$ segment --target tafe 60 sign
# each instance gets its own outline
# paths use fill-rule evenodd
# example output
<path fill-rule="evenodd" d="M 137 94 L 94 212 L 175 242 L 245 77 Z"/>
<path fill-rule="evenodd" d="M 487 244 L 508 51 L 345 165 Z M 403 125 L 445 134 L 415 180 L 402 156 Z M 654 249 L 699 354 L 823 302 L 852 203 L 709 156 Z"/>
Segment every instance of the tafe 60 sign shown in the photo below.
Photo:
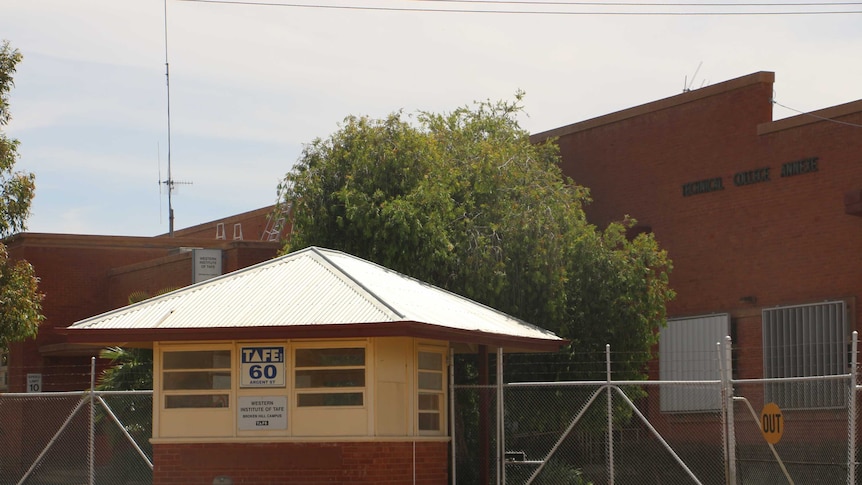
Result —
<path fill-rule="evenodd" d="M 241 365 L 241 378 L 240 387 L 285 387 L 285 356 L 284 347 L 280 346 L 272 347 L 241 347 L 240 351 Z"/>

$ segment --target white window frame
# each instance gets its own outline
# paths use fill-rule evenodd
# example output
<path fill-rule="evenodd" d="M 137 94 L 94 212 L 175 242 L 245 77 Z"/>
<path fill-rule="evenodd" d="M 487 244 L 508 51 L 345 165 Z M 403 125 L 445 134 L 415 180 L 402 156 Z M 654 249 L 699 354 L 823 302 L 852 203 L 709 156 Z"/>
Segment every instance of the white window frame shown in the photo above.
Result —
<path fill-rule="evenodd" d="M 688 381 L 719 380 L 718 352 L 716 343 L 722 341 L 730 332 L 731 319 L 729 314 L 721 313 L 669 319 L 666 326 L 661 329 L 659 339 L 659 378 L 663 381 Z M 660 408 L 662 412 L 674 413 L 691 412 L 712 412 L 721 408 L 721 397 L 718 386 L 687 384 L 685 385 L 661 385 Z"/>
<path fill-rule="evenodd" d="M 847 305 L 845 301 L 838 300 L 810 304 L 775 307 L 762 310 L 763 368 L 765 379 L 839 375 L 848 373 L 848 346 L 850 333 Z M 808 381 L 799 382 L 767 382 L 764 389 L 766 402 L 775 402 L 781 409 L 825 409 L 847 407 L 846 383 L 840 380 Z"/>
<path fill-rule="evenodd" d="M 415 357 L 416 407 L 416 433 L 423 435 L 438 436 L 445 434 L 447 421 L 447 388 L 448 354 L 446 348 L 421 345 L 416 348 Z M 440 369 L 421 369 L 421 354 L 434 354 L 440 356 Z M 422 388 L 422 374 L 429 375 L 439 375 L 440 389 Z M 421 415 L 438 415 L 438 429 L 421 429 Z M 428 397 L 434 395 L 437 399 L 437 409 L 422 409 L 423 396 Z"/>
<path fill-rule="evenodd" d="M 227 344 L 202 347 L 178 347 L 168 346 L 160 348 L 160 377 L 159 375 L 161 408 L 167 411 L 221 409 L 232 409 L 235 405 L 234 381 L 236 372 L 233 367 L 233 361 L 235 357 L 234 345 Z M 210 389 L 167 389 L 167 375 L 194 372 L 214 372 L 227 373 L 228 379 L 226 387 L 214 387 Z M 223 367 L 180 368 L 172 369 L 166 368 L 166 354 L 185 352 L 227 352 L 228 356 Z M 168 406 L 169 399 L 175 396 L 213 396 L 213 406 L 184 406 L 172 407 Z"/>
<path fill-rule="evenodd" d="M 335 341 L 333 342 L 311 342 L 295 343 L 291 349 L 292 386 L 290 386 L 293 395 L 292 407 L 304 409 L 355 409 L 366 408 L 368 404 L 369 372 L 369 350 L 367 341 Z M 297 357 L 297 352 L 304 350 L 322 350 L 345 349 L 355 349 L 361 348 L 364 352 L 362 365 L 330 366 L 300 366 Z M 338 369 L 345 370 L 363 370 L 364 386 L 324 387 L 305 387 L 301 385 L 301 378 L 298 377 L 298 373 L 304 371 L 325 371 Z M 356 394 L 360 394 L 363 402 L 358 405 L 354 404 L 338 405 L 300 405 L 301 396 L 317 394 Z"/>

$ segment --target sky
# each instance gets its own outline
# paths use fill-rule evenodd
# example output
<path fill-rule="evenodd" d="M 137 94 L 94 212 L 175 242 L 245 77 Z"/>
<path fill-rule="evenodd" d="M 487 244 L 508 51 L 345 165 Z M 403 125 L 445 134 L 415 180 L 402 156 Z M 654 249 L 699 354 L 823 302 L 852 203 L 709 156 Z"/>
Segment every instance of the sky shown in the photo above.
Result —
<path fill-rule="evenodd" d="M 727 6 L 696 6 L 691 2 L 607 2 L 459 0 L 262 0 L 251 3 L 174 0 L 1 0 L 0 36 L 23 54 L 10 95 L 11 122 L 1 129 L 20 142 L 17 170 L 35 173 L 37 189 L 27 230 L 31 232 L 149 236 L 168 233 L 167 168 L 170 160 L 176 230 L 276 203 L 278 183 L 300 157 L 304 145 L 333 134 L 348 115 L 380 118 L 399 110 L 408 115 L 421 111 L 446 112 L 484 100 L 512 100 L 519 89 L 526 93 L 521 126 L 534 134 L 760 71 L 776 72 L 774 118 L 778 119 L 862 99 L 862 1 L 834 5 L 774 5 L 777 1 L 724 2 Z M 169 67 L 170 89 L 166 82 L 166 60 Z"/>

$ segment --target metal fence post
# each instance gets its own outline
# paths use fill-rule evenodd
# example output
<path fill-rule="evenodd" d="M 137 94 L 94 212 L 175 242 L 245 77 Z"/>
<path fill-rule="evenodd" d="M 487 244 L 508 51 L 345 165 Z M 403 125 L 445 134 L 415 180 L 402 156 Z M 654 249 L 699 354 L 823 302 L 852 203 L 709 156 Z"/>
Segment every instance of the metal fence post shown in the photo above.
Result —
<path fill-rule="evenodd" d="M 847 485 L 856 485 L 856 415 L 857 411 L 856 407 L 857 385 L 858 343 L 858 331 L 852 331 L 852 343 L 851 350 L 848 407 L 848 462 Z"/>
<path fill-rule="evenodd" d="M 723 366 L 724 374 L 721 379 L 726 387 L 725 398 L 725 402 L 727 418 L 727 454 L 728 472 L 727 481 L 729 485 L 736 485 L 736 451 L 735 436 L 733 388 L 732 369 L 732 342 L 730 336 L 726 336 L 724 342 L 724 350 L 723 354 L 724 364 Z"/>
<path fill-rule="evenodd" d="M 89 399 L 90 399 L 90 418 L 89 441 L 89 485 L 95 485 L 95 403 L 95 385 L 96 363 L 95 357 L 91 357 L 91 383 Z"/>
<path fill-rule="evenodd" d="M 608 485 L 614 485 L 615 480 L 614 473 L 614 456 L 613 433 L 613 416 L 611 378 L 611 367 L 610 344 L 606 344 L 606 364 L 607 407 L 608 459 Z"/>
<path fill-rule="evenodd" d="M 505 465 L 504 461 L 505 453 L 504 419 L 503 386 L 503 351 L 502 347 L 498 347 L 497 352 L 497 361 L 496 365 L 497 377 L 497 484 L 505 484 Z"/>

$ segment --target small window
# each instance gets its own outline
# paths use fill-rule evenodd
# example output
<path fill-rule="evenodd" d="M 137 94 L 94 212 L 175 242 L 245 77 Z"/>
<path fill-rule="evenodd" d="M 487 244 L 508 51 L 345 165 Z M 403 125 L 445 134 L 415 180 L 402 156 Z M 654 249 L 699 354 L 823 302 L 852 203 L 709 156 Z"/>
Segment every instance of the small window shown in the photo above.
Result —
<path fill-rule="evenodd" d="M 418 351 L 418 370 L 417 379 L 418 397 L 417 401 L 418 415 L 418 428 L 420 432 L 438 432 L 442 430 L 443 420 L 444 378 L 444 356 L 442 352 Z"/>
<path fill-rule="evenodd" d="M 295 350 L 295 378 L 294 383 L 297 394 L 297 407 L 364 406 L 365 380 L 365 348 L 303 348 Z"/>
<path fill-rule="evenodd" d="M 230 403 L 231 377 L 231 350 L 206 350 L 204 351 L 164 351 L 162 361 L 162 387 L 165 397 L 165 407 L 169 409 L 186 408 L 217 408 L 228 407 Z"/>
<path fill-rule="evenodd" d="M 845 304 L 842 300 L 817 304 L 771 308 L 762 311 L 764 378 L 782 378 L 839 375 L 847 372 L 849 330 L 847 321 Z M 836 380 L 814 380 L 801 382 L 768 382 L 765 387 L 766 401 L 778 404 L 782 409 L 805 408 L 833 408 L 846 406 L 847 393 L 845 382 Z"/>

